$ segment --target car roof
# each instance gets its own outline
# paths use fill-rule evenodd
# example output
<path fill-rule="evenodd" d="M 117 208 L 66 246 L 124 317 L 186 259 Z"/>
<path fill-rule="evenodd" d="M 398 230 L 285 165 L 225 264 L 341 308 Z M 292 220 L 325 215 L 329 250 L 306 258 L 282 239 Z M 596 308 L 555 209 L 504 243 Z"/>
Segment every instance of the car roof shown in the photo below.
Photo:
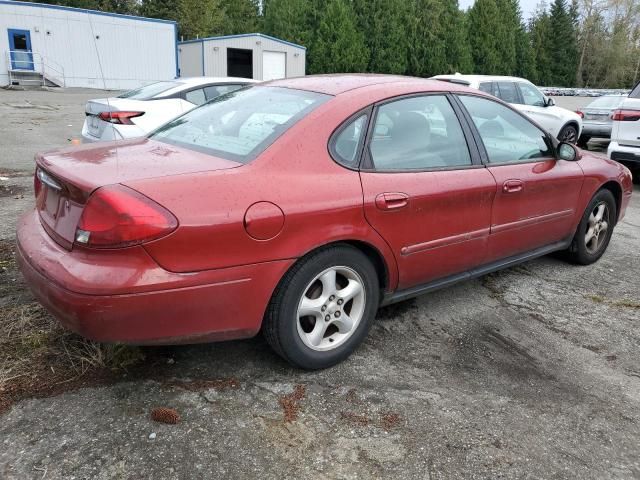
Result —
<path fill-rule="evenodd" d="M 339 95 L 349 91 L 378 85 L 382 86 L 394 83 L 400 83 L 424 86 L 424 90 L 442 90 L 442 83 L 427 79 L 395 75 L 373 74 L 332 74 L 330 75 L 316 75 L 276 80 L 264 83 L 264 85 L 311 91 L 331 95 Z M 458 90 L 452 84 L 445 90 Z"/>
<path fill-rule="evenodd" d="M 520 77 L 506 76 L 484 75 L 475 75 L 455 74 L 450 75 L 438 75 L 430 78 L 437 80 L 460 80 L 469 82 L 469 84 L 473 83 L 477 83 L 485 81 L 509 81 L 513 82 L 515 81 L 531 83 L 529 80 Z"/>

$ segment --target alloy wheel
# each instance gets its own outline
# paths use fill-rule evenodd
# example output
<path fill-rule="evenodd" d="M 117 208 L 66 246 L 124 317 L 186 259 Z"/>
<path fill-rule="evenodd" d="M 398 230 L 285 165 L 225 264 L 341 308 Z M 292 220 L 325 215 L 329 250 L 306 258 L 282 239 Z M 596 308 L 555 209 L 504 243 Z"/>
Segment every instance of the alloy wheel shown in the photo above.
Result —
<path fill-rule="evenodd" d="M 606 239 L 610 222 L 608 205 L 604 202 L 600 202 L 595 206 L 588 219 L 587 228 L 584 239 L 587 252 L 590 254 L 594 254 L 600 250 Z"/>
<path fill-rule="evenodd" d="M 329 267 L 317 275 L 306 287 L 298 305 L 297 314 L 297 332 L 304 344 L 312 350 L 321 351 L 328 351 L 336 348 L 345 342 L 357 329 L 359 324 L 363 317 L 366 303 L 366 294 L 363 280 L 355 270 L 345 266 Z"/>

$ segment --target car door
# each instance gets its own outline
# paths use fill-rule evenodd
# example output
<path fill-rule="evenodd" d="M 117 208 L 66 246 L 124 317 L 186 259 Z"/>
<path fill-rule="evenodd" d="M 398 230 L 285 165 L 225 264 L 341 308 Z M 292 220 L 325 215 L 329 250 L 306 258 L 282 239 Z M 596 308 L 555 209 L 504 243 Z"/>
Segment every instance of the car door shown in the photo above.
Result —
<path fill-rule="evenodd" d="M 583 182 L 583 171 L 577 163 L 556 159 L 553 145 L 547 134 L 526 118 L 507 106 L 489 98 L 462 94 L 457 97 L 468 113 L 477 133 L 488 172 L 493 175 L 497 187 L 491 215 L 491 229 L 487 258 L 489 262 L 526 252 L 567 240 L 572 237 L 576 223 L 578 198 Z"/>
<path fill-rule="evenodd" d="M 524 113 L 549 132 L 556 135 L 563 126 L 563 121 L 552 106 L 549 106 L 545 97 L 534 85 L 524 82 L 515 82 L 518 88 L 522 99 L 522 104 L 514 105 L 518 110 Z"/>
<path fill-rule="evenodd" d="M 425 94 L 394 99 L 376 106 L 368 134 L 361 174 L 366 219 L 391 247 L 397 261 L 399 272 L 399 289 L 407 288 L 471 269 L 484 261 L 490 225 L 491 207 L 496 188 L 492 175 L 482 166 L 476 148 L 469 148 L 470 129 L 466 122 L 461 123 L 449 96 L 444 94 Z"/>

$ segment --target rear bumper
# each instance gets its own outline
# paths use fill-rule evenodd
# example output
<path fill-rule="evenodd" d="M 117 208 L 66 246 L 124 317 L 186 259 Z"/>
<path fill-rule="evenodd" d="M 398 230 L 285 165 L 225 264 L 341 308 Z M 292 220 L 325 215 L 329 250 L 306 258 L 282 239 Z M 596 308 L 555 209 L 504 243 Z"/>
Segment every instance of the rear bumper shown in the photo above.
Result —
<path fill-rule="evenodd" d="M 146 135 L 147 132 L 135 125 L 117 125 L 107 124 L 99 137 L 91 134 L 86 119 L 82 129 L 82 139 L 83 143 L 93 143 L 97 142 L 110 141 L 141 137 Z"/>
<path fill-rule="evenodd" d="M 606 138 L 610 138 L 611 136 L 612 127 L 611 124 L 597 124 L 583 123 L 583 128 L 582 135 L 591 137 Z"/>
<path fill-rule="evenodd" d="M 161 269 L 140 247 L 98 253 L 83 251 L 67 251 L 58 246 L 44 231 L 36 212 L 29 212 L 21 218 L 18 229 L 18 263 L 27 283 L 39 302 L 67 328 L 85 337 L 98 341 L 140 344 L 171 344 L 226 340 L 251 337 L 259 331 L 266 306 L 277 283 L 294 260 L 288 260 L 186 274 L 178 274 Z"/>
<path fill-rule="evenodd" d="M 640 146 L 636 147 L 621 145 L 618 142 L 612 141 L 609 145 L 607 152 L 609 158 L 629 166 L 636 168 L 640 167 Z"/>

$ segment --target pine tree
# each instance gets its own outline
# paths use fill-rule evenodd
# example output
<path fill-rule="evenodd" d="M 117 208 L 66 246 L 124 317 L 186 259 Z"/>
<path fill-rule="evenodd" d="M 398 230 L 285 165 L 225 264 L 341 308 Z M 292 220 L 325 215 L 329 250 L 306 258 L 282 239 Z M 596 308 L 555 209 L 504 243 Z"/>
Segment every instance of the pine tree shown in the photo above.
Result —
<path fill-rule="evenodd" d="M 500 21 L 496 25 L 495 35 L 497 40 L 497 46 L 499 61 L 499 69 L 494 73 L 504 75 L 513 75 L 517 67 L 516 54 L 516 37 L 518 29 L 520 25 L 519 10 L 519 5 L 517 1 L 509 0 L 496 0 L 496 4 Z"/>
<path fill-rule="evenodd" d="M 369 54 L 362 33 L 357 30 L 355 14 L 349 0 L 328 0 L 326 6 L 320 14 L 318 28 L 311 45 L 308 58 L 308 69 L 310 73 L 364 72 L 367 67 Z"/>
<path fill-rule="evenodd" d="M 501 31 L 499 25 L 501 21 L 495 0 L 477 0 L 469 12 L 469 40 L 476 74 L 494 74 L 502 69 L 502 62 L 500 58 L 499 39 L 496 33 Z"/>
<path fill-rule="evenodd" d="M 403 74 L 407 71 L 407 51 L 408 45 L 404 27 L 406 17 L 405 0 L 354 0 L 353 4 L 359 30 L 366 33 L 365 42 L 370 54 L 366 71 L 378 73 Z"/>
<path fill-rule="evenodd" d="M 534 56 L 537 69 L 536 84 L 546 86 L 561 86 L 554 84 L 554 76 L 551 71 L 551 36 L 550 31 L 551 29 L 550 18 L 543 5 L 531 20 L 529 28 Z"/>
<path fill-rule="evenodd" d="M 568 86 L 573 85 L 576 73 L 578 60 L 578 53 L 576 41 L 575 25 L 574 20 L 569 11 L 566 0 L 554 0 L 551 10 L 549 22 L 550 26 L 549 36 L 552 82 L 559 86 Z"/>
<path fill-rule="evenodd" d="M 231 34 L 254 33 L 258 32 L 258 10 L 259 6 L 257 0 L 221 0 L 221 5 L 224 11 L 224 16 L 223 35 Z"/>
<path fill-rule="evenodd" d="M 175 0 L 142 0 L 139 7 L 139 15 L 146 17 L 173 20 L 178 20 L 178 9 Z"/>
<path fill-rule="evenodd" d="M 223 30 L 224 18 L 224 13 L 219 0 L 179 0 L 178 7 L 178 18 L 180 33 L 186 39 L 199 38 L 221 34 Z"/>
<path fill-rule="evenodd" d="M 269 35 L 308 47 L 311 43 L 316 27 L 312 22 L 313 16 L 312 12 L 313 4 L 308 0 L 269 0 L 263 4 L 264 26 L 264 31 Z"/>

